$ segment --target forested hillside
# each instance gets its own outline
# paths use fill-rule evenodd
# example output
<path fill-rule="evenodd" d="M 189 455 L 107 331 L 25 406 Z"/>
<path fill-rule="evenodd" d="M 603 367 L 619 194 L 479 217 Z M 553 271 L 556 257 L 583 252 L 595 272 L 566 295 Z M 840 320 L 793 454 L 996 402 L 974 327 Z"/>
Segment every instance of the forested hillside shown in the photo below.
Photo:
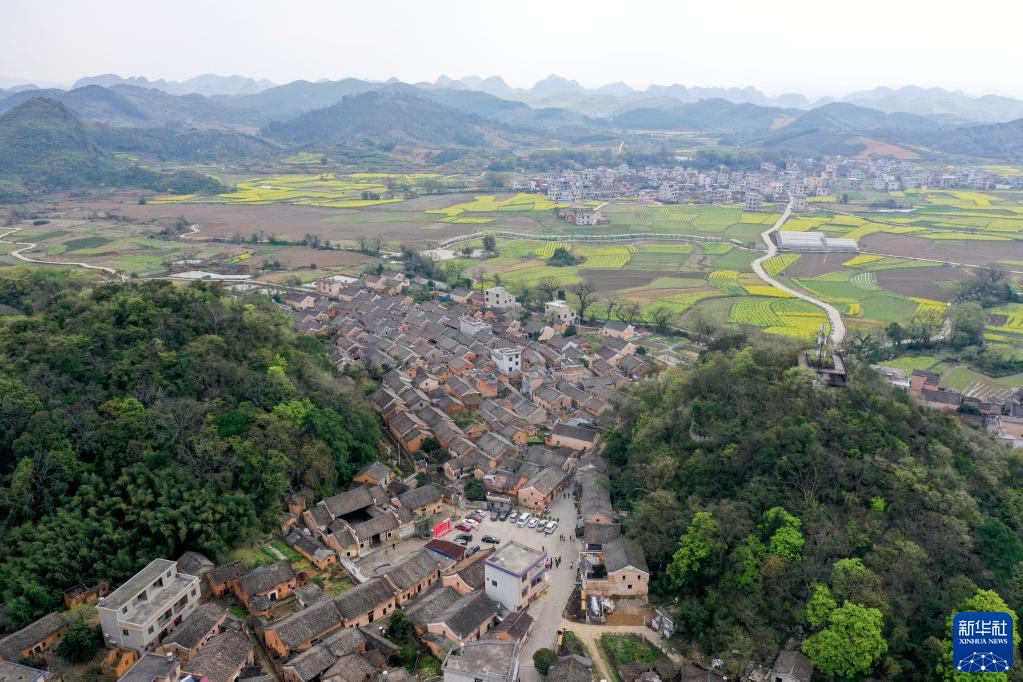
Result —
<path fill-rule="evenodd" d="M 917 406 L 867 371 L 857 374 L 850 388 L 839 390 L 816 386 L 807 370 L 797 369 L 789 352 L 739 345 L 706 353 L 694 369 L 670 372 L 638 385 L 609 450 L 616 503 L 633 508 L 626 528 L 646 549 L 660 597 L 677 601 L 683 639 L 697 643 L 704 654 L 722 657 L 734 672 L 752 658 L 766 664 L 793 637 L 821 670 L 838 679 L 950 679 L 947 620 L 955 610 L 996 610 L 1023 607 L 1023 506 L 1023 456 L 962 427 L 954 416 Z"/>
<path fill-rule="evenodd" d="M 0 310 L 34 313 L 0 315 L 0 599 L 16 627 L 59 605 L 62 591 L 82 580 L 108 578 L 116 585 L 156 556 L 173 557 L 190 548 L 222 561 L 233 546 L 275 526 L 280 514 L 282 495 L 302 483 L 324 492 L 346 484 L 358 467 L 376 456 L 379 434 L 375 416 L 360 397 L 334 376 L 319 342 L 295 336 L 289 319 L 264 300 L 239 301 L 204 285 L 177 287 L 168 283 L 110 284 L 48 272 L 13 269 L 0 274 Z"/>

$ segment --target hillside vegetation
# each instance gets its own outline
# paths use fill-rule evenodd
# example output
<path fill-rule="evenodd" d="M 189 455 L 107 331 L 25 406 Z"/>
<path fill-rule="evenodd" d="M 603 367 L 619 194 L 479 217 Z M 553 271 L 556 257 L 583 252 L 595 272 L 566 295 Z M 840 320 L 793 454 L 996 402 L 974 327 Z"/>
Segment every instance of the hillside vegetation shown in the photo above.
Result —
<path fill-rule="evenodd" d="M 90 131 L 73 111 L 59 102 L 44 98 L 32 98 L 0 116 L 0 202 L 28 200 L 36 191 L 73 190 L 103 186 L 129 186 L 184 193 L 207 193 L 220 191 L 222 187 L 215 179 L 190 171 L 181 171 L 165 174 L 142 168 L 117 158 L 96 144 Z"/>
<path fill-rule="evenodd" d="M 1023 605 L 1023 550 L 1021 518 L 1023 455 L 997 446 L 983 435 L 965 430 L 953 416 L 918 406 L 865 370 L 843 391 L 817 386 L 808 372 L 795 368 L 791 353 L 740 343 L 707 352 L 690 371 L 671 371 L 637 385 L 609 451 L 617 503 L 633 508 L 626 528 L 645 547 L 661 598 L 678 600 L 681 634 L 708 655 L 723 657 L 735 673 L 751 659 L 768 664 L 790 638 L 800 641 L 818 669 L 840 679 L 950 679 L 946 618 L 966 604 L 1018 609 Z"/>
<path fill-rule="evenodd" d="M 60 605 L 62 591 L 79 582 L 107 578 L 116 585 L 157 556 L 174 558 L 191 548 L 222 562 L 233 547 L 277 526 L 283 494 L 302 484 L 326 494 L 347 483 L 359 466 L 375 458 L 380 435 L 375 417 L 358 394 L 337 379 L 319 343 L 295 336 L 289 319 L 264 300 L 240 301 L 207 286 L 175 287 L 167 283 L 101 284 L 82 278 L 12 268 L 0 275 L 0 304 L 33 314 L 0 316 L 0 551 L 0 597 L 15 628 Z"/>

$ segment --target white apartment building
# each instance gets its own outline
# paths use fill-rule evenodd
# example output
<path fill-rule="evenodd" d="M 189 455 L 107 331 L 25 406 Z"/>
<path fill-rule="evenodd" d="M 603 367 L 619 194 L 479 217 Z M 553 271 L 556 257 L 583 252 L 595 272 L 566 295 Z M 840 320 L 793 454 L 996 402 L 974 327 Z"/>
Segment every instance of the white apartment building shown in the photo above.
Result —
<path fill-rule="evenodd" d="M 486 308 L 514 308 L 517 304 L 516 298 L 503 287 L 491 287 L 484 290 L 484 303 Z"/>
<path fill-rule="evenodd" d="M 459 329 L 462 334 L 473 337 L 484 331 L 489 332 L 492 330 L 492 325 L 481 320 L 468 316 L 461 316 L 459 319 Z"/>
<path fill-rule="evenodd" d="M 167 635 L 191 613 L 199 602 L 200 592 L 199 577 L 178 572 L 175 562 L 167 559 L 155 559 L 116 590 L 96 603 L 107 648 L 125 647 L 142 652 Z"/>
<path fill-rule="evenodd" d="M 745 205 L 744 207 L 746 211 L 757 211 L 762 209 L 762 198 L 760 194 L 756 192 L 751 192 L 746 194 L 745 199 Z"/>

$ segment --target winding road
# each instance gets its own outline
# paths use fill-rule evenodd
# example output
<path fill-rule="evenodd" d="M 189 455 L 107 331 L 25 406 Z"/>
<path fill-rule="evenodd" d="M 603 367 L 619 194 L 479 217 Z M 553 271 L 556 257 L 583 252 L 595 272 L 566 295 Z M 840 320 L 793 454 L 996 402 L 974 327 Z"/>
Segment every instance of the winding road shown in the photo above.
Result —
<path fill-rule="evenodd" d="M 0 236 L 0 243 L 4 243 L 21 246 L 22 248 L 10 251 L 10 255 L 19 260 L 30 263 L 59 266 L 76 267 L 102 271 L 119 278 L 124 279 L 124 276 L 117 273 L 115 269 L 78 262 L 71 262 L 49 261 L 31 258 L 22 254 L 22 252 L 31 250 L 37 247 L 37 243 L 21 242 L 5 239 L 9 236 L 24 229 L 19 227 L 7 228 Z"/>
<path fill-rule="evenodd" d="M 782 214 L 772 227 L 762 233 L 761 236 L 767 248 L 767 253 L 753 261 L 751 265 L 755 274 L 768 285 L 781 290 L 824 310 L 828 317 L 830 323 L 832 344 L 836 349 L 840 348 L 846 334 L 846 326 L 839 311 L 833 306 L 802 292 L 787 286 L 768 274 L 762 264 L 779 252 L 771 235 L 780 229 L 792 212 L 793 202 L 790 195 L 790 200 Z"/>

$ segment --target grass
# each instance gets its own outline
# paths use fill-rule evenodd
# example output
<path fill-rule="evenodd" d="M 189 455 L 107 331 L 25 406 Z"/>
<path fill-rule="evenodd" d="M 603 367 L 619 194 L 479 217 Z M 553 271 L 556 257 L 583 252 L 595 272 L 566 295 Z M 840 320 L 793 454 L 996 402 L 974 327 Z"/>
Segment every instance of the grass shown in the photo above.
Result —
<path fill-rule="evenodd" d="M 660 655 L 659 650 L 637 635 L 619 635 L 604 633 L 601 638 L 601 643 L 611 658 L 614 665 L 627 665 L 633 663 L 652 664 L 656 662 Z"/>
<path fill-rule="evenodd" d="M 911 372 L 915 370 L 930 370 L 940 363 L 941 358 L 936 356 L 926 355 L 906 355 L 888 361 L 880 362 L 881 365 Z"/>
<path fill-rule="evenodd" d="M 93 249 L 104 246 L 113 242 L 113 240 L 102 236 L 90 236 L 67 241 L 63 244 L 65 252 L 78 251 L 88 249 Z"/>

